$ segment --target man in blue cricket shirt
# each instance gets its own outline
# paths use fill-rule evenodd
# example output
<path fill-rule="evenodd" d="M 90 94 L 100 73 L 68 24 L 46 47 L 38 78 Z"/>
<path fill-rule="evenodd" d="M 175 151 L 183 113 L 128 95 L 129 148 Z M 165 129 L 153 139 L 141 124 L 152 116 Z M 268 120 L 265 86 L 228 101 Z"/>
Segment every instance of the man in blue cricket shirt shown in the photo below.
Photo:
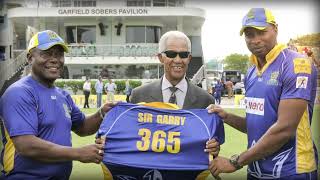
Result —
<path fill-rule="evenodd" d="M 216 106 L 212 111 L 218 113 L 225 123 L 248 135 L 248 147 L 247 151 L 234 155 L 229 159 L 222 157 L 218 157 L 212 161 L 210 168 L 213 175 L 217 175 L 220 173 L 231 173 L 248 164 L 248 179 L 290 179 L 301 180 L 310 179 L 312 180 L 317 179 L 317 155 L 315 146 L 312 139 L 310 126 L 312 117 L 317 84 L 316 80 L 317 74 L 316 68 L 308 58 L 289 49 L 285 46 L 277 43 L 278 26 L 271 12 L 264 8 L 252 8 L 243 19 L 240 35 L 244 34 L 246 43 L 248 48 L 252 53 L 250 59 L 253 65 L 248 71 L 245 80 L 245 89 L 246 117 L 242 118 L 226 112 Z"/>
<path fill-rule="evenodd" d="M 0 100 L 0 115 L 3 122 L 1 129 L 4 147 L 1 154 L 1 161 L 3 166 L 3 170 L 0 178 L 12 180 L 17 179 L 51 179 L 68 180 L 71 173 L 72 167 L 72 161 L 75 160 L 85 163 L 100 163 L 103 157 L 103 145 L 99 144 L 92 144 L 77 148 L 72 148 L 71 141 L 71 130 L 80 136 L 85 136 L 93 134 L 97 131 L 103 118 L 104 113 L 108 111 L 114 104 L 105 104 L 94 115 L 85 116 L 74 103 L 69 93 L 59 88 L 54 86 L 54 81 L 59 78 L 63 68 L 64 62 L 64 52 L 68 52 L 68 48 L 62 39 L 54 31 L 47 30 L 36 33 L 30 41 L 28 48 L 28 61 L 32 68 L 31 75 L 25 77 L 15 83 L 8 88 Z"/>

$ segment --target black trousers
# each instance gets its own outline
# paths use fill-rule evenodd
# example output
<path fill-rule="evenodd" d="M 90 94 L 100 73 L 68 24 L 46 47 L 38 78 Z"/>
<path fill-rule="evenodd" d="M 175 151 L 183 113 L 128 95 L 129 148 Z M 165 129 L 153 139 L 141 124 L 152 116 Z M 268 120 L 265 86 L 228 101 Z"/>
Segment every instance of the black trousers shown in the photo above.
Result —
<path fill-rule="evenodd" d="M 90 91 L 84 91 L 85 99 L 84 108 L 89 108 L 89 105 L 88 100 L 90 95 Z"/>
<path fill-rule="evenodd" d="M 129 102 L 130 96 L 131 95 L 126 95 L 126 102 Z"/>

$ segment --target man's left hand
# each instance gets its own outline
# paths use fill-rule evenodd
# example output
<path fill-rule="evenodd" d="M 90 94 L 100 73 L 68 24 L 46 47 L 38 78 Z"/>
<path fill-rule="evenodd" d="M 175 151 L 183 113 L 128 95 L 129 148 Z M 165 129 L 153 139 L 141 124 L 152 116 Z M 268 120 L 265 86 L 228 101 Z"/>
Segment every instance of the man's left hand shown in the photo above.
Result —
<path fill-rule="evenodd" d="M 216 177 L 221 173 L 231 173 L 236 171 L 237 170 L 230 162 L 228 158 L 220 157 L 216 157 L 210 162 L 209 169 L 211 173 L 214 177 Z"/>
<path fill-rule="evenodd" d="M 107 103 L 103 104 L 100 108 L 101 108 L 102 117 L 103 116 L 111 109 L 115 106 L 116 106 L 118 102 L 113 102 L 115 103 Z"/>

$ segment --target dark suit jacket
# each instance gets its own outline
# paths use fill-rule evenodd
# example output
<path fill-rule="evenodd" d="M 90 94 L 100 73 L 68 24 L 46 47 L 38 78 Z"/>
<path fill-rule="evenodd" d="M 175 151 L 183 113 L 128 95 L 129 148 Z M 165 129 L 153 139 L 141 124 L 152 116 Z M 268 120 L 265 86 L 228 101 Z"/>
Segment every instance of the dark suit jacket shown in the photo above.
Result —
<path fill-rule="evenodd" d="M 135 88 L 132 92 L 130 102 L 132 103 L 147 102 L 145 103 L 152 102 L 163 102 L 163 97 L 161 87 L 162 79 L 159 79 L 148 84 Z M 187 80 L 188 84 L 188 87 L 186 95 L 184 102 L 183 109 L 203 109 L 209 106 L 209 104 L 214 104 L 214 100 L 213 98 L 209 93 L 195 85 L 194 85 Z"/>

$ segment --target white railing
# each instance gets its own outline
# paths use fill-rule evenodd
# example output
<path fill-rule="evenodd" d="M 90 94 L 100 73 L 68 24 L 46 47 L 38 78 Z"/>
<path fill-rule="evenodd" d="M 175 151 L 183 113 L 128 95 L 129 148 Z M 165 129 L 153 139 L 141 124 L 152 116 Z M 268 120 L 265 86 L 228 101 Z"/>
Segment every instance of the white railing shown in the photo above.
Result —
<path fill-rule="evenodd" d="M 6 80 L 8 80 L 12 78 L 18 71 L 22 69 L 27 62 L 27 51 L 19 50 L 15 50 L 14 54 L 15 53 L 20 53 L 16 58 L 7 60 L 8 61 L 1 62 L 0 71 L 1 76 L 0 79 L 0 87 L 1 89 Z"/>
<path fill-rule="evenodd" d="M 203 79 L 204 77 L 205 79 L 205 65 L 202 65 L 199 69 L 194 75 L 191 80 L 191 83 L 196 84 L 200 83 Z"/>
<path fill-rule="evenodd" d="M 96 45 L 90 44 L 72 44 L 68 45 L 70 52 L 65 55 L 68 57 L 90 57 L 97 56 L 106 57 L 110 56 L 127 57 L 144 57 L 153 56 L 157 54 L 158 50 L 158 44 L 153 44 L 155 43 L 148 44 L 142 43 L 140 44 L 136 44 L 114 45 L 104 45 L 94 44 Z"/>

